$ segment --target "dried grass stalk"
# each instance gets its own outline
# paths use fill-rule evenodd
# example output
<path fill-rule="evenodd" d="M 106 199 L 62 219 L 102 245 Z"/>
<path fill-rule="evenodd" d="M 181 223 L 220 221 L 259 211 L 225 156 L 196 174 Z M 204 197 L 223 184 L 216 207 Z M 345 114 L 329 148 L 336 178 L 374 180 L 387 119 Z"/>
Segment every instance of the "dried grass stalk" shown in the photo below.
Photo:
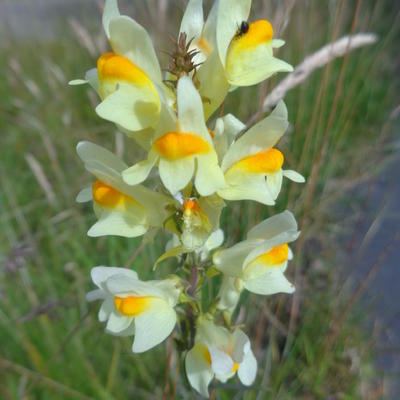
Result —
<path fill-rule="evenodd" d="M 42 168 L 40 164 L 32 154 L 29 153 L 25 155 L 25 158 L 37 181 L 41 187 L 46 197 L 48 202 L 52 207 L 56 207 L 56 197 L 51 185 Z"/>
<path fill-rule="evenodd" d="M 296 67 L 293 72 L 289 74 L 286 78 L 279 83 L 264 100 L 262 108 L 262 112 L 267 112 L 273 107 L 282 99 L 283 99 L 287 92 L 308 78 L 311 73 L 317 69 L 322 67 L 329 63 L 336 58 L 341 57 L 353 50 L 361 47 L 375 43 L 377 40 L 377 35 L 373 33 L 360 33 L 355 35 L 342 37 L 336 41 L 326 45 L 316 52 L 305 58 L 303 62 Z"/>

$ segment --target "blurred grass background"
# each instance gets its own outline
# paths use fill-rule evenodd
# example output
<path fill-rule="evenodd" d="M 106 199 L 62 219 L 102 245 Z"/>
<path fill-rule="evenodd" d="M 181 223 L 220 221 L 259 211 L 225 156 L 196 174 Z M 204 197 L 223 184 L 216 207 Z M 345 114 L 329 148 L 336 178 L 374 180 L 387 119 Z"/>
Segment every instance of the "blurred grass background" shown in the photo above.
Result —
<path fill-rule="evenodd" d="M 100 24 L 102 1 L 0 1 L 1 28 L 0 61 L 1 190 L 0 195 L 0 391 L 2 399 L 196 399 L 185 383 L 182 364 L 173 350 L 173 339 L 142 355 L 131 354 L 131 340 L 106 335 L 97 320 L 98 304 L 87 305 L 84 294 L 92 287 L 88 271 L 95 265 L 133 265 L 143 280 L 153 276 L 151 266 L 162 250 L 167 238 L 158 234 L 153 246 L 141 246 L 141 239 L 89 238 L 85 235 L 95 218 L 90 206 L 77 205 L 74 199 L 80 188 L 91 180 L 74 152 L 78 140 L 89 140 L 107 147 L 132 163 L 142 156 L 136 145 L 94 114 L 97 96 L 87 87 L 67 87 L 68 81 L 82 76 L 108 47 Z M 249 202 L 233 202 L 224 210 L 222 222 L 229 244 L 241 239 L 248 229 L 263 218 L 287 208 L 295 213 L 303 233 L 295 248 L 295 258 L 288 268 L 288 276 L 296 282 L 296 296 L 279 295 L 265 298 L 246 294 L 236 316 L 238 322 L 245 322 L 259 363 L 258 381 L 250 388 L 243 388 L 236 379 L 223 386 L 216 384 L 211 391 L 212 399 L 366 399 L 385 398 L 381 379 L 373 364 L 373 337 L 362 328 L 365 313 L 359 303 L 350 301 L 354 293 L 341 290 L 344 273 L 336 263 L 337 253 L 346 253 L 340 238 L 354 228 L 350 219 L 341 219 L 343 209 L 350 213 L 349 190 L 383 170 L 394 153 L 396 114 L 399 98 L 399 7 L 394 1 L 350 0 L 254 1 L 253 18 L 271 18 L 277 34 L 288 42 L 278 55 L 294 65 L 327 43 L 351 32 L 375 32 L 380 36 L 377 44 L 353 52 L 318 71 L 286 97 L 291 127 L 280 143 L 286 157 L 286 168 L 296 169 L 309 179 L 304 186 L 286 182 L 276 207 L 265 207 Z M 170 49 L 167 34 L 176 36 L 185 2 L 178 0 L 153 0 L 146 2 L 124 0 L 120 2 L 121 10 L 143 24 L 152 34 L 163 66 L 167 61 L 160 51 Z M 224 108 L 246 121 L 259 110 L 262 100 L 284 75 L 279 75 L 259 87 L 242 89 L 230 94 Z M 158 269 L 158 277 L 166 273 L 167 265 Z"/>

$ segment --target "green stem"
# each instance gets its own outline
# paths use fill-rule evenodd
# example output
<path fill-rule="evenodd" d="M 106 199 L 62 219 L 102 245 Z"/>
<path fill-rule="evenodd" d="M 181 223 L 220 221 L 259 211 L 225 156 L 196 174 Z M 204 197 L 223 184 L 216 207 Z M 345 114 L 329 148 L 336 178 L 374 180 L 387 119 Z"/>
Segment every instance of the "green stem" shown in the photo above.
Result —
<path fill-rule="evenodd" d="M 194 347 L 195 329 L 195 315 L 193 307 L 189 304 L 187 307 L 187 313 L 189 329 L 189 340 L 188 340 L 190 348 Z M 191 269 L 190 285 L 187 291 L 188 295 L 192 298 L 196 300 L 196 290 L 198 278 L 198 269 L 196 265 L 193 265 Z"/>

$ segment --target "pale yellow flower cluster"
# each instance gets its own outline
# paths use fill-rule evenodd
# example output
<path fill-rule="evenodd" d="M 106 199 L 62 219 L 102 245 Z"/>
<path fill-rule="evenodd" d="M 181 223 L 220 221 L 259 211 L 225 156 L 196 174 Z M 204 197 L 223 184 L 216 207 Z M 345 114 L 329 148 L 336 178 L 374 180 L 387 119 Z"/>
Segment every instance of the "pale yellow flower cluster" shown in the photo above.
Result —
<path fill-rule="evenodd" d="M 94 182 L 78 194 L 77 202 L 92 201 L 97 221 L 88 231 L 89 236 L 117 235 L 131 238 L 155 233 L 157 229 L 166 229 L 171 235 L 171 240 L 156 264 L 169 257 L 177 257 L 177 275 L 156 281 L 141 281 L 132 269 L 100 266 L 92 269 L 92 280 L 98 288 L 88 294 L 88 300 L 103 300 L 99 315 L 99 321 L 106 322 L 106 332 L 116 335 L 134 335 L 132 352 L 143 352 L 159 344 L 172 333 L 178 322 L 189 327 L 189 338 L 181 331 L 175 335 L 186 347 L 186 373 L 191 386 L 207 398 L 209 384 L 214 377 L 223 382 L 237 374 L 242 384 L 249 385 L 256 379 L 257 364 L 249 339 L 241 329 L 230 326 L 230 319 L 244 289 L 262 295 L 293 292 L 294 288 L 284 275 L 288 262 L 293 256 L 289 244 L 299 236 L 294 215 L 286 211 L 261 222 L 248 232 L 247 239 L 223 250 L 224 235 L 219 225 L 221 212 L 227 201 L 250 200 L 272 206 L 281 191 L 283 176 L 300 183 L 305 179 L 295 171 L 283 169 L 284 155 L 275 146 L 288 127 L 288 116 L 285 104 L 281 101 L 271 114 L 247 130 L 245 125 L 230 113 L 217 119 L 212 117 L 230 91 L 259 83 L 276 73 L 292 71 L 292 66 L 273 56 L 273 49 L 282 46 L 285 42 L 274 38 L 273 26 L 266 20 L 249 21 L 251 0 L 216 0 L 205 22 L 202 0 L 190 0 L 185 11 L 167 74 L 163 76 L 153 44 L 147 31 L 131 18 L 120 14 L 116 0 L 105 0 L 103 26 L 112 50 L 100 56 L 96 68 L 87 72 L 84 80 L 70 81 L 72 85 L 89 83 L 101 98 L 95 112 L 101 117 L 116 124 L 119 129 L 146 151 L 147 157 L 133 165 L 128 165 L 106 149 L 89 142 L 78 143 L 77 151 L 87 170 L 95 176 Z M 215 274 L 222 274 L 222 282 L 217 299 L 208 299 L 210 309 L 204 310 L 197 295 Z M 150 174 L 160 181 L 155 190 L 145 186 Z M 218 325 L 223 315 L 228 327 Z M 179 266 L 189 274 L 179 274 Z"/>

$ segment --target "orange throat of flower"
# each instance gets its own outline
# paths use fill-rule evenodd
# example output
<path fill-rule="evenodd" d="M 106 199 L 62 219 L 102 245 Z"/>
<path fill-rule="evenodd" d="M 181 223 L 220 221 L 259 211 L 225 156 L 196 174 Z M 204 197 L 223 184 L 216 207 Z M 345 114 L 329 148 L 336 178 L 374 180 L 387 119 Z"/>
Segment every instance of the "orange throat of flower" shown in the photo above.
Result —
<path fill-rule="evenodd" d="M 111 52 L 106 52 L 98 59 L 97 68 L 99 81 L 98 90 L 99 95 L 103 99 L 115 91 L 120 84 L 132 85 L 142 90 L 142 93 L 147 93 L 148 98 L 158 104 L 159 100 L 158 93 L 156 88 L 152 81 L 146 73 L 129 59 Z"/>
<path fill-rule="evenodd" d="M 111 186 L 99 180 L 98 180 L 93 183 L 92 188 L 92 193 L 94 202 L 100 206 L 106 208 L 117 209 L 121 210 L 131 206 L 142 208 L 142 206 L 132 197 L 121 192 L 120 192 Z"/>
<path fill-rule="evenodd" d="M 97 60 L 97 65 L 99 80 L 102 81 L 106 79 L 111 79 L 129 82 L 138 85 L 144 85 L 152 83 L 146 73 L 127 58 L 111 52 L 106 52 Z"/>
<path fill-rule="evenodd" d="M 270 150 L 262 151 L 244 158 L 235 163 L 229 168 L 227 172 L 232 171 L 240 171 L 252 174 L 271 174 L 276 172 L 281 169 L 284 162 L 284 157 L 281 151 L 272 147 Z"/>
<path fill-rule="evenodd" d="M 202 210 L 196 200 L 190 199 L 183 202 L 183 215 L 184 223 L 187 229 L 197 228 L 201 227 L 207 231 L 211 230 L 212 226 L 208 217 Z"/>
<path fill-rule="evenodd" d="M 174 161 L 188 157 L 209 152 L 210 146 L 206 141 L 196 134 L 190 133 L 172 132 L 168 132 L 160 137 L 154 142 L 153 147 L 158 154 L 163 158 L 170 161 Z"/>
<path fill-rule="evenodd" d="M 118 312 L 125 316 L 130 317 L 134 317 L 139 315 L 148 310 L 151 305 L 151 300 L 152 302 L 153 297 L 149 296 L 134 296 L 122 297 L 114 296 L 114 305 Z"/>
<path fill-rule="evenodd" d="M 258 20 L 249 24 L 249 29 L 244 33 L 240 33 L 234 37 L 231 43 L 230 47 L 230 51 L 238 52 L 251 49 L 261 44 L 269 43 L 272 39 L 274 34 L 273 28 L 270 22 L 266 20 Z"/>
<path fill-rule="evenodd" d="M 289 250 L 288 244 L 286 243 L 279 246 L 274 247 L 267 252 L 259 256 L 254 260 L 253 259 L 252 264 L 261 264 L 265 266 L 277 266 L 282 264 L 288 260 Z"/>

